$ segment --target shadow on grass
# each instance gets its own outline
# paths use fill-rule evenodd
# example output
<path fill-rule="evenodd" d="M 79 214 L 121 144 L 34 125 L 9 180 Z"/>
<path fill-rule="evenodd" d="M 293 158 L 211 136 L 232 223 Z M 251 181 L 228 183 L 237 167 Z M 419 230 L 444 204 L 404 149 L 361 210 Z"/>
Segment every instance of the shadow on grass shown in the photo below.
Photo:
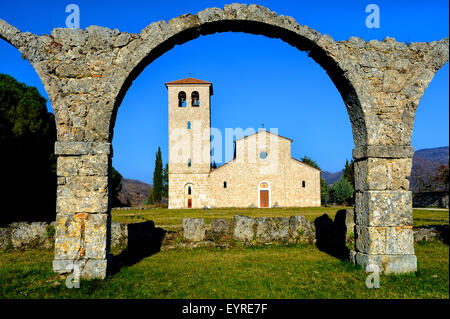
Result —
<path fill-rule="evenodd" d="M 118 272 L 123 266 L 131 266 L 139 262 L 143 259 L 152 255 L 160 251 L 162 243 L 166 233 L 164 229 L 157 227 L 156 229 L 153 221 L 148 221 L 141 223 L 128 224 L 128 247 L 118 255 L 112 257 L 111 266 L 108 272 L 112 275 Z"/>
<path fill-rule="evenodd" d="M 350 251 L 346 245 L 346 234 L 347 232 L 345 220 L 345 210 L 337 211 L 334 222 L 326 213 L 314 220 L 314 224 L 316 229 L 316 245 L 319 250 L 324 252 L 343 261 L 345 260 L 349 260 Z"/>

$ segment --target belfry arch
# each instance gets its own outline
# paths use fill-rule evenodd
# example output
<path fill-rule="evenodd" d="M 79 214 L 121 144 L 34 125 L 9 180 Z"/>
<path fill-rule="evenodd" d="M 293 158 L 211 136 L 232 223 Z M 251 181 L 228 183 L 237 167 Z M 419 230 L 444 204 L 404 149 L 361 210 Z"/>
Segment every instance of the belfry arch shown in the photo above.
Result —
<path fill-rule="evenodd" d="M 356 188 L 355 221 L 356 249 L 350 258 L 360 266 L 375 262 L 386 273 L 414 272 L 417 268 L 412 229 L 412 201 L 407 178 L 410 174 L 413 150 L 410 144 L 415 111 L 424 91 L 438 69 L 448 61 L 449 40 L 405 44 L 392 38 L 367 42 L 354 36 L 345 41 L 335 41 L 330 37 L 297 23 L 293 18 L 277 14 L 264 7 L 256 5 L 231 4 L 222 8 L 208 8 L 194 15 L 186 14 L 168 21 L 154 22 L 137 34 L 95 26 L 84 29 L 54 29 L 51 34 L 38 36 L 28 32 L 22 32 L 0 19 L 0 37 L 19 49 L 35 68 L 49 96 L 55 115 L 58 140 L 54 148 L 58 159 L 57 224 L 53 270 L 62 273 L 70 272 L 78 265 L 84 278 L 104 278 L 107 272 L 109 257 L 111 195 L 110 184 L 113 130 L 118 108 L 133 80 L 154 60 L 175 46 L 204 35 L 220 32 L 243 32 L 278 38 L 309 54 L 328 74 L 343 98 L 351 122 L 355 146 L 354 151 Z"/>

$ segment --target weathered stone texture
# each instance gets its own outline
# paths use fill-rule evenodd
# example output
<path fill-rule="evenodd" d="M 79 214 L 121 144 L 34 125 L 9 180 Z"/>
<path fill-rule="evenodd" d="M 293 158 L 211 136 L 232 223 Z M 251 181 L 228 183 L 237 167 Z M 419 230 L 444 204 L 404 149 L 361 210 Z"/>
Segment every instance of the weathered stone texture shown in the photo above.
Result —
<path fill-rule="evenodd" d="M 85 258 L 100 259 L 105 259 L 107 256 L 109 245 L 107 241 L 108 235 L 108 218 L 107 214 L 95 214 L 80 213 L 76 214 L 66 215 L 57 214 L 56 224 L 55 259 L 72 260 Z"/>
<path fill-rule="evenodd" d="M 256 241 L 261 242 L 284 241 L 288 240 L 289 232 L 289 219 L 284 217 L 271 217 L 269 218 L 256 218 L 255 221 L 255 236 Z"/>
<path fill-rule="evenodd" d="M 290 237 L 293 239 L 298 239 L 302 241 L 306 241 L 313 242 L 315 239 L 315 234 L 314 225 L 309 222 L 305 217 L 306 216 L 300 215 L 302 216 L 291 216 L 289 219 L 289 227 Z"/>
<path fill-rule="evenodd" d="M 385 274 L 397 274 L 404 273 L 413 272 L 417 271 L 417 259 L 415 255 L 378 255 L 366 254 L 352 251 L 351 256 L 352 262 L 365 268 L 368 265 L 372 264 L 378 266 L 381 271 Z"/>
<path fill-rule="evenodd" d="M 127 246 L 128 242 L 128 232 L 127 225 L 122 225 L 121 223 L 117 222 L 112 222 L 111 225 L 111 247 L 120 247 Z"/>
<path fill-rule="evenodd" d="M 9 227 L 5 228 L 0 228 L 0 250 L 6 250 L 10 245 L 11 232 Z"/>
<path fill-rule="evenodd" d="M 56 211 L 59 213 L 75 213 L 79 212 L 96 213 L 98 212 L 105 213 L 109 210 L 108 176 L 70 176 L 65 178 L 65 183 L 57 187 L 57 200 Z"/>
<path fill-rule="evenodd" d="M 47 238 L 47 230 L 48 224 L 44 222 L 35 222 L 31 223 L 23 222 L 18 222 L 10 224 L 11 230 L 11 243 L 13 249 L 38 248 L 50 248 L 52 244 L 49 238 Z"/>
<path fill-rule="evenodd" d="M 412 226 L 413 222 L 412 211 L 412 196 L 410 191 L 366 191 L 362 193 L 357 191 L 356 195 L 356 201 L 355 205 L 356 221 L 358 225 L 371 226 Z"/>
<path fill-rule="evenodd" d="M 409 178 L 412 166 L 412 159 L 410 158 L 395 159 L 373 158 L 369 158 L 364 160 L 359 160 L 355 162 L 355 187 L 357 191 L 378 190 L 402 190 L 409 191 Z"/>
<path fill-rule="evenodd" d="M 372 227 L 356 226 L 356 247 L 358 251 L 366 254 L 377 255 L 385 255 L 383 254 L 393 255 L 397 254 L 402 255 L 414 254 L 414 240 L 412 227 Z"/>
<path fill-rule="evenodd" d="M 229 231 L 229 227 L 228 222 L 226 219 L 212 219 L 210 223 L 210 231 L 212 235 L 228 235 Z"/>
<path fill-rule="evenodd" d="M 184 218 L 183 221 L 183 237 L 188 240 L 193 241 L 200 241 L 204 239 L 205 238 L 206 230 L 204 219 L 196 218 Z"/>
<path fill-rule="evenodd" d="M 245 242 L 249 242 L 253 240 L 254 238 L 255 232 L 254 230 L 255 220 L 251 218 L 243 216 L 236 215 L 233 219 L 233 227 L 234 229 L 233 234 L 233 238 L 237 240 Z"/>
<path fill-rule="evenodd" d="M 103 279 L 106 277 L 108 264 L 108 260 L 79 259 L 77 260 L 60 260 L 54 259 L 52 265 L 53 271 L 57 273 L 66 274 L 74 273 L 75 267 L 79 269 L 80 274 L 81 278 L 92 279 L 94 278 L 99 279 Z"/>
<path fill-rule="evenodd" d="M 414 241 L 417 242 L 424 241 L 428 242 L 433 240 L 433 239 L 437 238 L 438 234 L 434 229 L 422 228 L 418 228 L 420 229 L 414 229 L 413 231 L 414 237 Z"/>

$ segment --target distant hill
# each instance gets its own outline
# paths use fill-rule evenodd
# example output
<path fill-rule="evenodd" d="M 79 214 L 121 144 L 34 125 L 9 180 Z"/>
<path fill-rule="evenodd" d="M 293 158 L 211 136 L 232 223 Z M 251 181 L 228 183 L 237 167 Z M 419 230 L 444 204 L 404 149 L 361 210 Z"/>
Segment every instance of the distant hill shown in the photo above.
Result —
<path fill-rule="evenodd" d="M 417 150 L 414 154 L 412 170 L 410 178 L 410 190 L 415 192 L 420 191 L 429 191 L 442 190 L 444 187 L 436 188 L 433 180 L 437 175 L 437 171 L 442 164 L 449 165 L 449 146 L 435 148 Z"/>
<path fill-rule="evenodd" d="M 133 207 L 139 205 L 144 204 L 148 197 L 152 186 L 146 183 L 142 182 L 138 180 L 122 178 L 122 190 L 119 192 L 118 197 L 123 206 Z"/>
<path fill-rule="evenodd" d="M 411 175 L 409 179 L 410 181 L 410 190 L 415 191 L 413 192 L 428 190 L 440 190 L 438 189 L 434 189 L 433 184 L 433 180 L 436 175 L 439 168 L 442 164 L 449 165 L 449 146 L 441 147 L 417 150 L 414 154 L 413 159 L 413 163 Z M 331 173 L 333 172 L 323 171 L 321 176 L 326 180 L 330 186 L 339 180 L 343 173 L 342 171 Z"/>
<path fill-rule="evenodd" d="M 321 176 L 329 185 L 331 185 L 337 182 L 343 174 L 343 171 L 341 171 L 333 173 L 326 171 L 322 171 Z"/>

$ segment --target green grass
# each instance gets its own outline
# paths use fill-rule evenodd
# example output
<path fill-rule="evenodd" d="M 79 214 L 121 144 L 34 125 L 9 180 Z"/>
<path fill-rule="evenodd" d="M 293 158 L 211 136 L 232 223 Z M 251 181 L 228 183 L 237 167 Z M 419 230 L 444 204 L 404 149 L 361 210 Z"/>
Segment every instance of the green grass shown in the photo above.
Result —
<path fill-rule="evenodd" d="M 421 226 L 433 224 L 432 225 L 449 225 L 449 210 L 435 210 L 417 209 L 413 209 L 414 226 L 416 227 Z"/>
<path fill-rule="evenodd" d="M 174 228 L 181 227 L 183 218 L 189 217 L 204 218 L 207 225 L 213 219 L 220 218 L 224 218 L 231 222 L 234 215 L 244 215 L 250 217 L 289 217 L 295 215 L 304 215 L 308 220 L 312 221 L 316 218 L 326 213 L 333 219 L 338 210 L 352 207 L 346 207 L 339 206 L 335 207 L 317 207 L 295 208 L 273 208 L 269 209 L 249 208 L 238 208 L 210 209 L 206 210 L 200 209 L 172 209 L 160 208 L 141 210 L 112 210 L 112 221 L 124 223 L 135 223 L 149 220 L 153 220 L 156 226 L 170 228 Z M 413 209 L 414 223 L 414 227 L 432 224 L 437 225 L 449 224 L 449 210 L 437 210 Z"/>
<path fill-rule="evenodd" d="M 382 276 L 380 281 L 381 289 L 366 289 L 365 284 L 366 272 L 348 262 L 342 262 L 320 251 L 312 245 L 302 244 L 291 246 L 273 246 L 246 248 L 238 247 L 227 249 L 210 248 L 182 249 L 163 251 L 144 259 L 132 266 L 124 267 L 117 273 L 104 280 L 81 281 L 80 289 L 69 289 L 65 287 L 64 278 L 53 273 L 51 269 L 53 251 L 0 252 L 0 298 L 340 298 L 449 298 L 449 246 L 439 242 L 415 244 L 419 265 L 417 274 Z"/>

